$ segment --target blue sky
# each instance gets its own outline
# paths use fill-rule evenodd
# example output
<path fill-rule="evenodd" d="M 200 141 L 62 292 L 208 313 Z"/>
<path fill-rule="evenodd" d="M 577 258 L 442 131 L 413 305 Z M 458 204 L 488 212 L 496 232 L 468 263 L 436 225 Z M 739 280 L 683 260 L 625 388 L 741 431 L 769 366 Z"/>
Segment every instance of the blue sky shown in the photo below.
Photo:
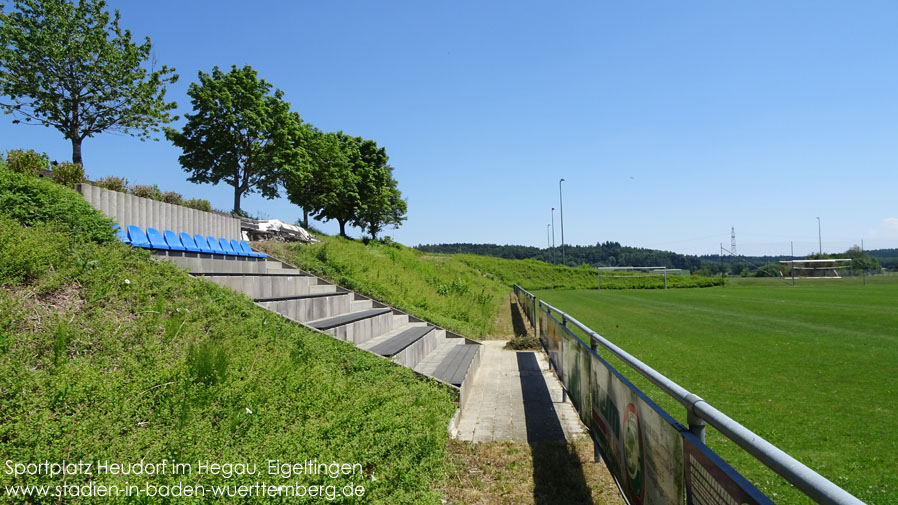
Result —
<path fill-rule="evenodd" d="M 407 223 L 389 233 L 403 243 L 482 242 L 544 246 L 552 207 L 559 207 L 558 180 L 564 176 L 564 242 L 584 245 L 607 241 L 698 254 L 717 253 L 735 226 L 738 250 L 745 254 L 788 254 L 791 240 L 798 255 L 817 250 L 817 216 L 821 216 L 823 249 L 837 252 L 863 240 L 867 248 L 898 247 L 898 3 L 892 1 L 612 2 L 217 2 L 159 0 L 152 2 L 110 1 L 136 37 L 151 36 L 157 61 L 176 68 L 182 78 L 167 91 L 182 113 L 190 111 L 186 89 L 200 70 L 249 64 L 284 93 L 295 111 L 323 130 L 339 130 L 374 140 L 386 148 L 409 209 Z M 124 135 L 106 134 L 84 141 L 84 160 L 90 178 L 112 175 L 209 200 L 218 208 L 231 208 L 232 187 L 189 184 L 178 162 L 179 150 L 164 140 L 144 143 Z M 0 117 L 0 149 L 33 148 L 60 160 L 71 159 L 70 146 L 56 130 L 13 124 Z M 300 210 L 285 200 L 267 201 L 253 194 L 242 205 L 253 214 L 295 221 Z M 336 222 L 316 225 L 333 234 Z M 560 244 L 560 226 L 556 210 L 556 244 Z"/>

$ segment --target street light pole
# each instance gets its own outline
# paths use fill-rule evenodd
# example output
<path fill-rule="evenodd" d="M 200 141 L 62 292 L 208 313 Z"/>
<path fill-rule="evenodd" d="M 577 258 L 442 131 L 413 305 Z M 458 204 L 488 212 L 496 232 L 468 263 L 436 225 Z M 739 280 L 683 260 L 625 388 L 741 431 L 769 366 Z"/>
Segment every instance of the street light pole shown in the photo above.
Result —
<path fill-rule="evenodd" d="M 822 256 L 822 237 L 821 230 L 820 217 L 817 217 L 818 223 L 818 238 L 819 252 Z"/>
<path fill-rule="evenodd" d="M 550 241 L 549 232 L 550 234 L 550 224 L 547 224 L 547 251 L 549 251 L 551 246 Z"/>
<path fill-rule="evenodd" d="M 566 180 L 562 177 L 559 182 L 559 189 L 560 211 L 561 237 L 562 265 L 565 265 L 564 236 L 563 213 L 562 183 Z"/>
<path fill-rule="evenodd" d="M 555 259 L 555 207 L 552 207 L 552 264 L 557 266 L 558 262 Z"/>

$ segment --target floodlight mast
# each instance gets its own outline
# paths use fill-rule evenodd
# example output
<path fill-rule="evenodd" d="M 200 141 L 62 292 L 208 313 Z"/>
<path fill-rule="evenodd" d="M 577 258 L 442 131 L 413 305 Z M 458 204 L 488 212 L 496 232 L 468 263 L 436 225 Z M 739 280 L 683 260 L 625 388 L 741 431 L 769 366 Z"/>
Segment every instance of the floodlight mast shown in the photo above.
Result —
<path fill-rule="evenodd" d="M 561 178 L 559 182 L 559 189 L 560 211 L 561 237 L 561 245 L 562 261 L 562 265 L 565 265 L 564 236 L 563 211 L 562 185 L 561 183 L 565 182 L 565 178 Z"/>

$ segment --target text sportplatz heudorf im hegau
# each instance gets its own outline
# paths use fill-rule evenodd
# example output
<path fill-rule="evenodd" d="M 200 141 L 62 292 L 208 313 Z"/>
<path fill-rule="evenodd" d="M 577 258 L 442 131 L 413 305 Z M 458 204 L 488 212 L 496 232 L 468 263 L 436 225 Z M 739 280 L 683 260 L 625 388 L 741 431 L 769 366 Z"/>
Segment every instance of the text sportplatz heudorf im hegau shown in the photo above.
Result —
<path fill-rule="evenodd" d="M 165 475 L 202 475 L 219 476 L 226 479 L 245 476 L 270 476 L 288 479 L 303 476 L 327 476 L 334 479 L 363 473 L 362 465 L 358 463 L 319 462 L 316 458 L 297 462 L 277 460 L 268 460 L 260 464 L 252 462 L 218 462 L 207 460 L 201 460 L 194 462 L 182 462 L 164 459 L 156 462 L 121 462 L 106 460 L 97 460 L 21 462 L 6 459 L 2 469 L 5 474 L 13 477 L 36 476 L 59 477 L 69 475 L 129 475 L 142 476 Z"/>

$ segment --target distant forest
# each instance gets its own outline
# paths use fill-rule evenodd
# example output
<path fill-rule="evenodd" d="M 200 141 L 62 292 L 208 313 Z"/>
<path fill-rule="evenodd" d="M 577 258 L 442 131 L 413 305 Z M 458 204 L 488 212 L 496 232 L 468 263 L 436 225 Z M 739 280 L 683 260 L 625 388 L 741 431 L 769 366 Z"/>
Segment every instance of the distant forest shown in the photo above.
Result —
<path fill-rule="evenodd" d="M 755 271 L 767 264 L 792 259 L 788 256 L 732 256 L 708 255 L 696 256 L 651 249 L 623 246 L 616 242 L 605 242 L 590 246 L 564 246 L 564 264 L 571 266 L 586 264 L 594 266 L 663 266 L 696 272 L 702 269 L 705 273 L 716 274 L 723 272 L 740 274 L 743 270 Z M 456 243 L 452 244 L 423 244 L 415 248 L 424 252 L 455 254 L 459 253 L 474 254 L 509 259 L 533 259 L 550 263 L 562 264 L 561 248 L 541 248 L 517 245 Z M 882 266 L 891 269 L 898 269 L 898 249 L 866 250 L 870 257 L 878 259 Z"/>

